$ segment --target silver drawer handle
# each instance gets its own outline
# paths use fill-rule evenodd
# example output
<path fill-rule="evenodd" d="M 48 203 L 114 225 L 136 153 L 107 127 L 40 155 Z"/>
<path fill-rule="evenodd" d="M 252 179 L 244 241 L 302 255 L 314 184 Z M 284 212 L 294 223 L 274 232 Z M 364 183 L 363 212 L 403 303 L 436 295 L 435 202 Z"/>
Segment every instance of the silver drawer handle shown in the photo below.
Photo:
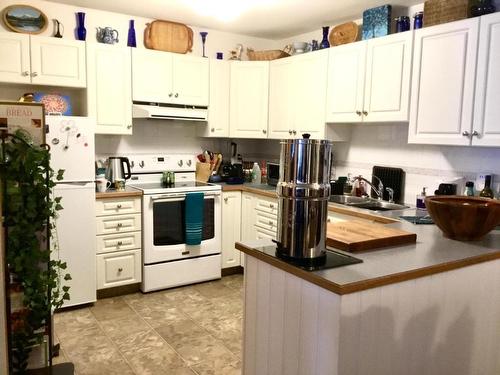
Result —
<path fill-rule="evenodd" d="M 270 208 L 273 209 L 274 207 L 274 205 L 272 204 L 270 204 Z"/>
<path fill-rule="evenodd" d="M 119 228 L 123 226 L 123 223 L 118 223 L 117 226 Z"/>
<path fill-rule="evenodd" d="M 269 225 L 271 225 L 272 227 L 273 223 L 272 221 L 271 221 L 269 221 Z"/>
<path fill-rule="evenodd" d="M 119 246 L 123 245 L 123 242 L 122 241 L 118 241 L 117 244 L 117 246 Z"/>
<path fill-rule="evenodd" d="M 31 75 L 30 74 L 29 71 L 24 71 L 24 73 L 23 71 L 21 75 L 26 77 L 27 76 Z"/>
<path fill-rule="evenodd" d="M 37 77 L 38 75 L 38 73 L 36 72 L 34 72 L 32 73 L 31 74 L 32 77 Z"/>
<path fill-rule="evenodd" d="M 118 271 L 120 274 L 123 270 L 124 269 L 120 267 L 119 269 L 118 267 Z"/>
<path fill-rule="evenodd" d="M 122 205 L 121 204 L 117 204 L 116 208 L 119 209 L 123 208 L 122 207 Z"/>

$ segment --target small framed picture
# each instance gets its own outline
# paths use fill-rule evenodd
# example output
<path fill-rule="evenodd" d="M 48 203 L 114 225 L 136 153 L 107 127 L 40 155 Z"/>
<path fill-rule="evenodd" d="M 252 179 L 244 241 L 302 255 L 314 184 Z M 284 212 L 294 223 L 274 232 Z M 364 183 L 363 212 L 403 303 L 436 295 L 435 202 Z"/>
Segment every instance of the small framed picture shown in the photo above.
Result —
<path fill-rule="evenodd" d="M 48 25 L 48 20 L 46 15 L 41 11 L 33 6 L 25 5 L 13 5 L 5 8 L 2 14 L 3 21 L 9 29 L 15 32 L 33 34 L 38 34 L 44 31 Z"/>

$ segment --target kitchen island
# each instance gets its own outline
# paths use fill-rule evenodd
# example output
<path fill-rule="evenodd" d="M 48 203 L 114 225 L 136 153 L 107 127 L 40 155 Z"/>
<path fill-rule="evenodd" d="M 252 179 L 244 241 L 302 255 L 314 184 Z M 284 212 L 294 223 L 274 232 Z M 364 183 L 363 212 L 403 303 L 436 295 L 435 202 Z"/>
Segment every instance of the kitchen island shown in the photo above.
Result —
<path fill-rule="evenodd" d="M 362 263 L 331 269 L 309 272 L 293 266 L 276 257 L 274 244 L 267 240 L 239 243 L 235 247 L 247 254 L 245 268 L 244 371 L 244 375 L 287 374 L 389 375 L 426 374 L 452 375 L 479 374 L 500 374 L 500 241 L 500 231 L 493 231 L 479 242 L 461 242 L 444 238 L 435 225 L 415 225 L 400 221 L 385 225 L 417 233 L 417 243 L 354 254 Z M 410 213 L 400 211 L 383 214 L 388 218 Z"/>

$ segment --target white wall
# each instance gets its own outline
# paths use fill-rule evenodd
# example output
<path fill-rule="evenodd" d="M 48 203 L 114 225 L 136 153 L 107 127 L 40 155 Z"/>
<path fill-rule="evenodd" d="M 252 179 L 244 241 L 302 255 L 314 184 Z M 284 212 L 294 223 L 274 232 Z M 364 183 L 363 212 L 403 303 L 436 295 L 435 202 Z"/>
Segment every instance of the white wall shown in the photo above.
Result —
<path fill-rule="evenodd" d="M 119 33 L 119 44 L 126 45 L 127 41 L 128 25 L 130 19 L 135 19 L 135 24 L 137 44 L 139 48 L 143 48 L 143 34 L 145 27 L 145 23 L 153 21 L 150 19 L 109 12 L 81 7 L 77 7 L 51 2 L 40 0 L 0 0 L 0 9 L 13 4 L 27 4 L 36 7 L 45 13 L 51 23 L 42 35 L 47 36 L 52 36 L 54 31 L 52 20 L 57 19 L 64 25 L 65 29 L 63 36 L 64 38 L 75 39 L 76 19 L 75 13 L 79 11 L 86 12 L 86 17 L 85 24 L 87 31 L 87 41 L 92 42 L 96 42 L 96 27 L 110 26 L 116 29 Z M 235 48 L 236 44 L 240 43 L 247 47 L 252 47 L 257 50 L 262 49 L 272 49 L 276 45 L 276 41 L 228 33 L 212 30 L 192 27 L 194 34 L 194 38 L 193 54 L 202 55 L 202 45 L 199 31 L 208 31 L 206 47 L 206 54 L 211 57 L 215 57 L 216 52 L 223 52 L 225 57 L 229 57 L 229 51 Z M 7 30 L 1 22 L 0 30 Z M 243 58 L 246 59 L 245 53 Z"/>

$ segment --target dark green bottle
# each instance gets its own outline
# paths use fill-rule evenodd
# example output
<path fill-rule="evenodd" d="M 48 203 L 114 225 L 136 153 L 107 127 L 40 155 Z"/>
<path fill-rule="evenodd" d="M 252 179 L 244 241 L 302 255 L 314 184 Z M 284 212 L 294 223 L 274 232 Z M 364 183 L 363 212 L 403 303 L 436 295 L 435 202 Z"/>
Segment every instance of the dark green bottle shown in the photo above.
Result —
<path fill-rule="evenodd" d="M 491 188 L 491 182 L 492 176 L 490 175 L 486 175 L 485 178 L 485 185 L 479 196 L 481 197 L 488 198 L 494 198 L 494 196 L 493 192 Z"/>

